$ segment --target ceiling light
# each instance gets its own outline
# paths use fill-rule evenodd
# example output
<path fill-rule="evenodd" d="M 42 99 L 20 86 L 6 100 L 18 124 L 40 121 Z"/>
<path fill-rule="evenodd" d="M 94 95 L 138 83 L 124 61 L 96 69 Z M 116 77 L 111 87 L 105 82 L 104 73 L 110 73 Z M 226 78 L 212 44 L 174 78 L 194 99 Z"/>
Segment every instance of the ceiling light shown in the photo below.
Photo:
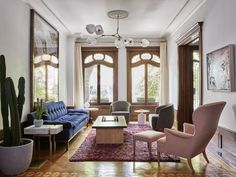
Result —
<path fill-rule="evenodd" d="M 95 45 L 97 41 L 97 39 L 104 37 L 112 37 L 116 38 L 114 42 L 115 46 L 118 48 L 124 47 L 127 46 L 133 46 L 134 44 L 134 42 L 139 43 L 142 47 L 146 47 L 149 46 L 149 42 L 147 39 L 143 39 L 140 41 L 135 41 L 131 38 L 122 37 L 119 33 L 119 20 L 122 19 L 127 18 L 129 14 L 128 13 L 127 11 L 123 10 L 112 10 L 114 11 L 109 11 L 107 14 L 109 18 L 115 19 L 117 20 L 117 24 L 116 33 L 108 35 L 107 34 L 103 34 L 104 32 L 103 28 L 101 25 L 97 25 L 91 24 L 86 25 L 86 29 L 89 34 L 91 34 L 95 33 L 97 35 L 95 36 L 91 36 L 87 38 L 87 40 L 88 44 L 93 45 Z"/>

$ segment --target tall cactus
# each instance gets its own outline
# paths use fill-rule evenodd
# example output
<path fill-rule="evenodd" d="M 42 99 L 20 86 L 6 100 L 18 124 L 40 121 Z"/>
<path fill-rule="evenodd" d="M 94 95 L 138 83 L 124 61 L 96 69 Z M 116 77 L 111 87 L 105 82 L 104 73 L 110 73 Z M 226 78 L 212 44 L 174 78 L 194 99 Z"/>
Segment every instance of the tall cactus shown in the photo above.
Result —
<path fill-rule="evenodd" d="M 4 146 L 15 146 L 20 145 L 21 133 L 21 129 L 20 125 L 21 123 L 20 119 L 22 114 L 23 106 L 25 99 L 24 95 L 25 91 L 25 80 L 22 76 L 19 80 L 18 86 L 19 92 L 18 99 L 16 96 L 14 85 L 12 80 L 10 77 L 6 78 L 6 71 L 5 58 L 2 54 L 0 57 L 0 80 L 1 88 L 0 86 L 1 100 L 1 109 L 3 122 L 4 140 L 3 138 L 4 142 L 3 141 Z M 9 125 L 8 114 L 8 107 L 10 111 L 11 125 L 10 127 Z"/>
<path fill-rule="evenodd" d="M 25 95 L 24 97 L 25 93 L 25 79 L 22 77 L 19 78 L 18 86 L 19 94 L 18 92 L 17 103 L 19 114 L 20 119 L 22 116 L 23 106 L 25 102 Z"/>
<path fill-rule="evenodd" d="M 10 145 L 11 141 L 11 134 L 9 125 L 8 114 L 8 109 L 7 102 L 5 98 L 6 98 L 5 88 L 6 72 L 5 58 L 2 54 L 0 57 L 0 82 L 1 88 L 0 86 L 1 100 L 1 108 L 3 124 L 3 129 L 4 137 L 3 142 L 4 140 L 4 145 Z"/>

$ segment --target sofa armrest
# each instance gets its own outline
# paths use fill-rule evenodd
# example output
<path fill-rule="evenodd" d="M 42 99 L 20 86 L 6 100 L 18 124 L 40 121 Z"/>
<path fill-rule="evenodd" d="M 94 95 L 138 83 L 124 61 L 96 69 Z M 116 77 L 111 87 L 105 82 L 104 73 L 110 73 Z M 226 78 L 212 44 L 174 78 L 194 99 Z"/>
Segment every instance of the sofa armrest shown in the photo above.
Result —
<path fill-rule="evenodd" d="M 33 125 L 34 120 L 36 117 L 36 111 L 34 112 L 30 112 L 32 113 L 27 114 L 27 124 L 29 125 Z"/>
<path fill-rule="evenodd" d="M 89 114 L 89 111 L 84 109 L 68 109 L 68 114 L 73 114 L 80 113 Z"/>

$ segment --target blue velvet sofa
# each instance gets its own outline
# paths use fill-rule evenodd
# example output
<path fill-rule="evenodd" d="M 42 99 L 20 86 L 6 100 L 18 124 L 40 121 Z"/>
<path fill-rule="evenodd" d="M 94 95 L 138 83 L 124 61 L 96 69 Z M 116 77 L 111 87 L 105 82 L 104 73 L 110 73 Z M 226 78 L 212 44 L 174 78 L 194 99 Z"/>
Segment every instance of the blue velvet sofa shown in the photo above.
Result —
<path fill-rule="evenodd" d="M 60 102 L 53 102 L 45 103 L 44 106 L 46 114 L 43 118 L 44 120 L 44 124 L 62 124 L 63 126 L 63 131 L 56 135 L 56 140 L 57 142 L 61 141 L 63 142 L 67 142 L 67 147 L 68 149 L 69 142 L 83 127 L 83 126 L 87 125 L 89 120 L 89 116 L 88 111 L 86 111 L 82 109 L 67 109 L 63 101 L 58 101 Z M 27 115 L 28 123 L 30 125 L 32 125 L 35 118 L 36 112 L 32 112 Z"/>

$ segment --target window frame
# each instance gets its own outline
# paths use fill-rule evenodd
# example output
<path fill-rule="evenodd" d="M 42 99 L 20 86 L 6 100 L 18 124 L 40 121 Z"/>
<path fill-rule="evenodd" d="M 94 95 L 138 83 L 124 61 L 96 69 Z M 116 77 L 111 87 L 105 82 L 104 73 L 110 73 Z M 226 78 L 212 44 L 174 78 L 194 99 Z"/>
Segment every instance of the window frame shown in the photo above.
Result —
<path fill-rule="evenodd" d="M 45 54 L 50 54 L 54 56 L 58 59 L 58 63 L 56 64 L 54 64 L 51 62 L 46 61 L 41 63 L 43 65 L 47 66 L 49 65 L 55 68 L 57 68 L 58 72 L 58 76 L 57 83 L 58 84 L 57 91 L 57 100 L 53 100 L 58 102 L 59 98 L 59 83 L 60 85 L 59 78 L 59 68 L 60 64 L 59 49 L 59 45 L 60 37 L 59 33 L 56 28 L 52 26 L 49 22 L 38 13 L 35 10 L 31 9 L 30 12 L 30 55 L 29 53 L 30 60 L 29 62 L 30 68 L 30 109 L 32 112 L 35 108 L 36 101 L 34 98 L 35 91 L 34 79 L 34 66 L 38 64 L 34 64 L 34 59 L 36 55 L 35 52 L 35 43 L 36 39 L 35 32 L 35 17 L 39 17 L 45 24 L 45 26 L 46 26 L 55 32 L 57 36 L 56 43 L 56 51 L 55 53 L 51 53 L 43 51 L 42 55 Z M 45 85 L 46 93 L 44 94 L 48 95 L 47 89 L 48 85 L 48 81 L 47 77 L 45 82 L 47 83 Z M 45 102 L 50 100 L 44 100 Z"/>
<path fill-rule="evenodd" d="M 153 55 L 154 54 L 160 57 L 160 47 L 158 46 L 155 46 L 151 47 L 144 48 L 138 47 L 128 47 L 127 50 L 127 100 L 133 105 L 156 105 L 159 103 L 157 102 L 149 103 L 148 100 L 148 64 L 155 66 L 160 68 L 160 63 L 156 63 L 155 65 L 152 61 L 147 60 L 143 60 L 139 61 L 136 63 L 132 63 L 132 58 L 137 55 L 141 55 L 145 53 L 149 53 Z M 144 69 L 145 87 L 145 95 L 144 102 L 142 103 L 133 102 L 132 99 L 132 67 L 142 66 L 140 65 L 144 65 Z"/>
<path fill-rule="evenodd" d="M 88 67 L 95 65 L 97 65 L 97 102 L 95 103 L 89 103 L 92 105 L 110 105 L 111 103 L 112 102 L 102 103 L 100 98 L 101 94 L 100 85 L 100 66 L 103 65 L 113 68 L 113 101 L 116 101 L 118 98 L 118 49 L 114 47 L 83 47 L 81 48 L 82 52 L 82 57 L 83 75 L 83 82 L 84 86 L 83 88 L 85 94 L 85 68 Z M 113 58 L 113 63 L 111 63 L 103 61 L 94 61 L 85 64 L 84 61 L 89 55 L 93 55 L 98 53 L 101 53 L 105 55 L 108 55 Z M 85 100 L 85 96 L 84 94 L 84 98 Z"/>

